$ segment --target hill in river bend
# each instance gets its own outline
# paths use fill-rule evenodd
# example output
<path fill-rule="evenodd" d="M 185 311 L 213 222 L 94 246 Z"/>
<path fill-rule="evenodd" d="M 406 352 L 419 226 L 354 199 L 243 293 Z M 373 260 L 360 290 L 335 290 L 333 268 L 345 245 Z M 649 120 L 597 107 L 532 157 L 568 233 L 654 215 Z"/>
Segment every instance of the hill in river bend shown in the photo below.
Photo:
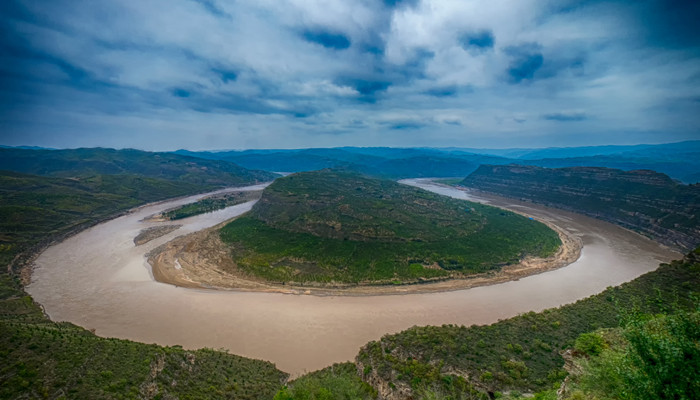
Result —
<path fill-rule="evenodd" d="M 496 166 L 492 165 L 483 165 L 461 182 L 462 185 L 502 195 L 581 213 L 611 222 L 639 232 L 669 246 L 684 249 L 692 249 L 700 243 L 700 184 L 682 185 L 663 174 L 648 170 L 623 171 L 615 169 L 592 167 L 550 168 L 515 165 Z"/>
<path fill-rule="evenodd" d="M 560 244 L 559 236 L 545 225 L 508 211 L 442 196 L 387 180 L 372 179 L 358 174 L 328 170 L 295 174 L 277 180 L 264 190 L 262 197 L 249 214 L 230 223 L 221 230 L 221 238 L 232 247 L 232 257 L 240 269 L 257 277 L 277 282 L 318 283 L 405 283 L 428 279 L 440 279 L 492 270 L 518 261 L 527 255 L 546 256 L 553 254 Z"/>

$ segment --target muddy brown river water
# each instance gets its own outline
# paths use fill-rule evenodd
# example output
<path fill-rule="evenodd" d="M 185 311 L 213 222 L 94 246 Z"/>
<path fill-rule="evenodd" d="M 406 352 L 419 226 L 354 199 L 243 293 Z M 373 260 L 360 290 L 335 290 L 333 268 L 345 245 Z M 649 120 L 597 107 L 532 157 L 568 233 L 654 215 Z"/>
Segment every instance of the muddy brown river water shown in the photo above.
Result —
<path fill-rule="evenodd" d="M 141 207 L 128 214 L 93 227 L 49 248 L 38 257 L 28 291 L 54 321 L 68 321 L 95 331 L 97 335 L 190 348 L 206 347 L 227 350 L 234 354 L 271 361 L 294 376 L 339 362 L 353 359 L 361 346 L 386 334 L 400 331 L 415 325 L 486 324 L 529 311 L 536 311 L 576 301 L 655 269 L 659 263 L 679 258 L 679 254 L 634 233 L 605 222 L 563 211 L 481 194 L 469 193 L 421 179 L 401 181 L 452 197 L 474 200 L 523 212 L 549 222 L 583 239 L 581 258 L 566 267 L 506 283 L 449 292 L 374 296 L 316 296 L 181 288 L 154 281 L 145 258 L 147 252 L 175 237 L 209 227 L 248 211 L 254 202 L 245 203 L 215 212 L 180 220 L 183 227 L 136 248 L 132 240 L 144 228 L 160 224 L 141 220 L 164 209 L 198 200 L 201 195 Z M 264 185 L 244 188 L 259 191 Z"/>

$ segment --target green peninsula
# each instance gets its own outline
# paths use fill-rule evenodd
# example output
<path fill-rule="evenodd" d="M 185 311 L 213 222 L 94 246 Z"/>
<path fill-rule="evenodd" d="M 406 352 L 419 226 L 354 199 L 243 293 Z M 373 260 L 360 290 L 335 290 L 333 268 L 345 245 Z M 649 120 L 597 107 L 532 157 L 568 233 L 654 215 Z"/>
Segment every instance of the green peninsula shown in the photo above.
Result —
<path fill-rule="evenodd" d="M 386 180 L 373 179 L 358 174 L 333 170 L 297 173 L 277 180 L 264 190 L 260 200 L 247 215 L 237 219 L 220 230 L 221 239 L 230 246 L 233 261 L 242 272 L 273 282 L 312 284 L 374 284 L 409 283 L 463 276 L 495 270 L 503 266 L 516 263 L 528 256 L 546 257 L 555 253 L 561 243 L 557 233 L 541 223 L 504 210 L 462 200 L 457 200 Z"/>

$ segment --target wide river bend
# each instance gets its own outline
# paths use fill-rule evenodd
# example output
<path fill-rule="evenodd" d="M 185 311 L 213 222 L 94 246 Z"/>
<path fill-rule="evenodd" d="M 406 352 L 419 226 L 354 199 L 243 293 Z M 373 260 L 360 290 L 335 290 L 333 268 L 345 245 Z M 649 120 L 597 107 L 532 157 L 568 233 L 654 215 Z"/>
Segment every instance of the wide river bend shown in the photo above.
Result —
<path fill-rule="evenodd" d="M 141 221 L 154 213 L 199 199 L 202 195 L 148 205 L 84 231 L 48 248 L 37 259 L 28 291 L 54 321 L 68 321 L 95 331 L 97 335 L 190 348 L 226 349 L 233 354 L 272 361 L 282 370 L 295 376 L 339 362 L 353 359 L 361 346 L 386 334 L 400 331 L 415 325 L 487 324 L 525 312 L 559 306 L 598 293 L 607 287 L 631 280 L 681 255 L 638 235 L 611 224 L 568 212 L 433 184 L 430 180 L 415 179 L 402 182 L 449 196 L 483 202 L 526 213 L 547 221 L 581 238 L 584 246 L 579 260 L 563 268 L 505 283 L 449 292 L 374 296 L 316 296 L 181 288 L 155 281 L 145 257 L 146 253 L 178 236 L 210 227 L 248 211 L 254 202 L 245 203 L 215 212 L 178 221 L 183 227 L 136 248 L 132 240 L 143 228 L 164 223 Z M 247 190 L 261 189 L 264 185 L 243 188 Z"/>

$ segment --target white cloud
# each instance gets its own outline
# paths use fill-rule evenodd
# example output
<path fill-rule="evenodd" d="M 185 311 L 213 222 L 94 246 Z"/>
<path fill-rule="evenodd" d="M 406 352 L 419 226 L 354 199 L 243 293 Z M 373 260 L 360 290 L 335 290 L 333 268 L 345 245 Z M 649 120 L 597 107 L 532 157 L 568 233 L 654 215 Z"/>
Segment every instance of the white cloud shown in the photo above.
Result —
<path fill-rule="evenodd" d="M 696 49 L 662 47 L 645 43 L 637 5 L 592 2 L 560 12 L 562 1 L 509 0 L 425 0 L 390 10 L 379 1 L 305 0 L 215 1 L 213 9 L 191 0 L 127 0 L 116 2 L 20 1 L 10 0 L 26 8 L 31 18 L 0 15 L 0 22 L 13 34 L 3 41 L 27 51 L 6 54 L 0 70 L 11 84 L 4 94 L 19 99 L 0 111 L 0 122 L 10 137 L 48 137 L 88 145 L 133 140 L 143 147 L 197 147 L 201 138 L 210 147 L 257 147 L 346 145 L 471 145 L 469 140 L 501 142 L 504 137 L 536 140 L 554 135 L 564 138 L 586 132 L 663 130 L 680 139 L 697 132 L 700 121 L 700 58 Z M 345 36 L 351 45 L 343 50 L 304 39 L 305 30 L 319 30 Z M 493 48 L 465 49 L 461 37 L 488 31 L 494 38 Z M 517 79 L 509 78 L 509 69 L 519 70 L 529 54 L 543 58 Z M 140 134 L 105 138 L 119 129 Z M 190 93 L 188 98 L 175 97 L 177 89 Z M 586 118 L 565 118 L 574 111 Z"/>

